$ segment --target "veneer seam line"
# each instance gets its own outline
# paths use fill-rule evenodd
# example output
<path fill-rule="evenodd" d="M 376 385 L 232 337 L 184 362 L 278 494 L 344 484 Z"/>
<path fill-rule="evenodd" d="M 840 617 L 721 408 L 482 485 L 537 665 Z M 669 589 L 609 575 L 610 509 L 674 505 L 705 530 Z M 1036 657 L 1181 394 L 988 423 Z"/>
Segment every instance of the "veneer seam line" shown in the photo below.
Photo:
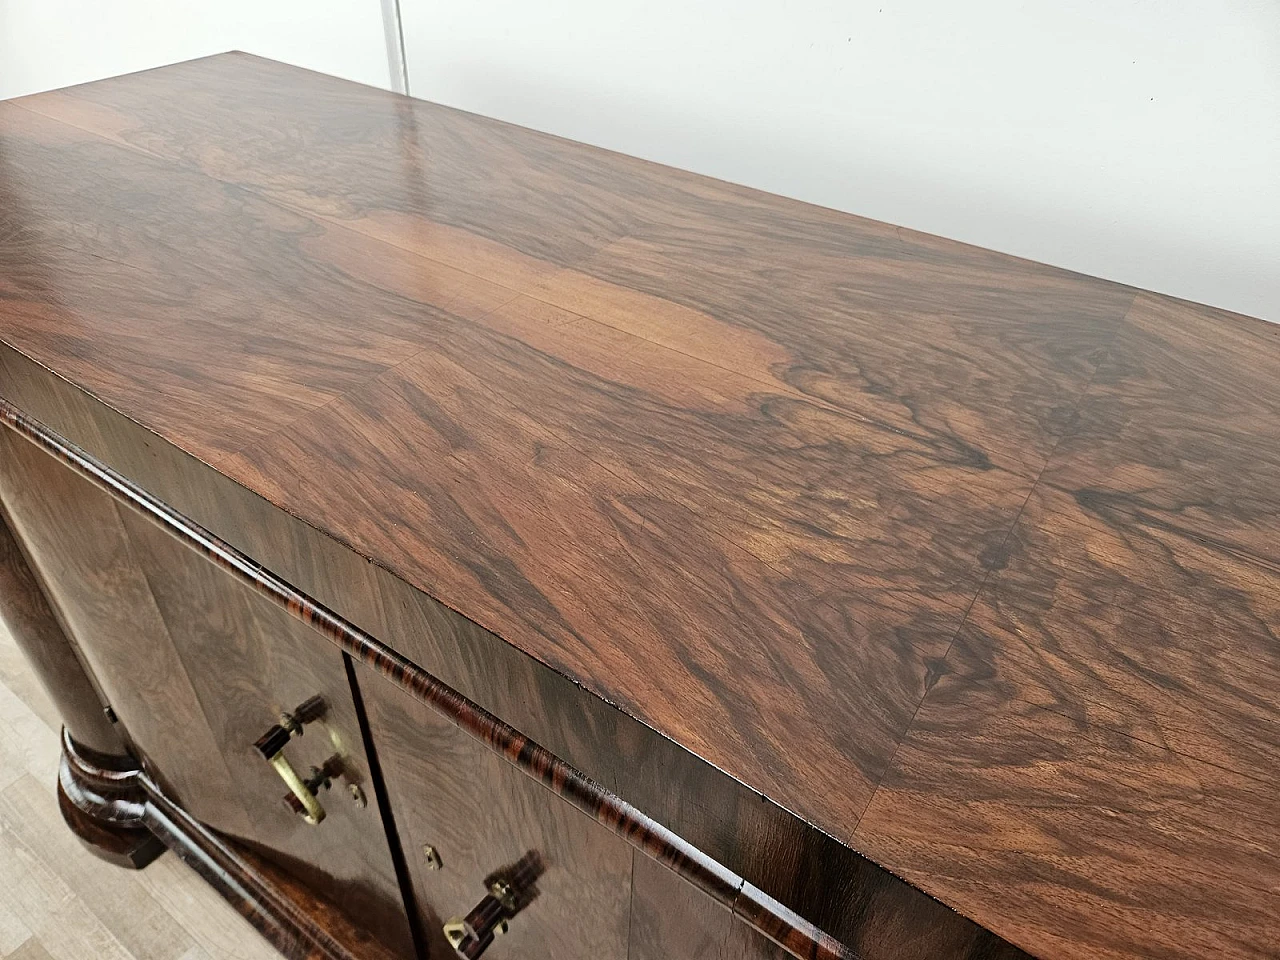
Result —
<path fill-rule="evenodd" d="M 885 777 L 892 768 L 901 749 L 910 736 L 920 711 L 939 683 L 935 682 L 921 697 L 887 761 L 881 768 L 876 784 L 851 833 L 856 837 L 863 818 L 871 807 L 880 791 Z M 1000 543 L 999 553 L 1003 550 L 1016 529 L 1027 506 L 1048 469 L 1059 447 L 1068 435 L 1064 434 L 1057 438 Z M 1114 322 L 1115 326 L 1105 346 L 1100 348 L 1099 357 L 1089 378 L 1072 407 L 1073 413 L 1078 413 L 1095 381 L 1106 353 L 1114 343 L 1137 298 L 1136 292 L 1127 308 Z M 967 623 L 974 607 L 984 592 L 996 568 L 990 566 L 985 572 L 959 623 L 956 627 L 941 658 L 941 663 L 945 666 L 955 646 L 956 641 Z"/>

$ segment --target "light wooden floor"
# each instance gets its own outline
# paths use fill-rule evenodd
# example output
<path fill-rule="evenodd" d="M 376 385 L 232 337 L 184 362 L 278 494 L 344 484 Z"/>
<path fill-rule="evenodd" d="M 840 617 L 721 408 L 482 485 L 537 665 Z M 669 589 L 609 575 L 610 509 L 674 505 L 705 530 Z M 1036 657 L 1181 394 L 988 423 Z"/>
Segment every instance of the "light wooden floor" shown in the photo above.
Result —
<path fill-rule="evenodd" d="M 167 853 L 141 872 L 109 866 L 86 852 L 62 822 L 54 795 L 59 749 L 57 714 L 8 633 L 0 624 L 0 958 L 7 960 L 136 960 L 279 960 L 279 956 L 242 918 L 172 854 Z"/>

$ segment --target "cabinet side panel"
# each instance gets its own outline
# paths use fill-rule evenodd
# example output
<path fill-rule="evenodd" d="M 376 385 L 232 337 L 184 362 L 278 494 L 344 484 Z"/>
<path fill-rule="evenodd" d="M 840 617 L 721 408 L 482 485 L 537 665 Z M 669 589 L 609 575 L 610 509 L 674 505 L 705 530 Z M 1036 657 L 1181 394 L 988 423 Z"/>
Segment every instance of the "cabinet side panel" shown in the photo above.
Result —
<path fill-rule="evenodd" d="M 51 607 L 40 583 L 0 507 L 0 617 L 43 684 L 58 711 L 58 719 L 79 746 L 103 755 L 122 755 L 126 746 L 108 717 L 101 695 L 94 685 L 64 628 Z"/>

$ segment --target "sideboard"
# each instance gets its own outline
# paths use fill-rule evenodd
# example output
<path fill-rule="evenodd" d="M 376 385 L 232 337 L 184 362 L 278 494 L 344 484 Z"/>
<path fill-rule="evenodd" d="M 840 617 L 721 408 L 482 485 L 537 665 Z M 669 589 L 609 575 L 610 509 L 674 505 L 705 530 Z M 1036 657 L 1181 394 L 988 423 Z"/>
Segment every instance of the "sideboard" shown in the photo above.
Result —
<path fill-rule="evenodd" d="M 237 53 L 0 103 L 0 613 L 56 701 L 65 724 L 58 797 L 66 824 L 98 855 L 133 869 L 172 849 L 290 957 L 860 958 L 874 960 L 1280 956 L 1280 640 L 1280 329 L 1255 320 L 792 201 Z"/>

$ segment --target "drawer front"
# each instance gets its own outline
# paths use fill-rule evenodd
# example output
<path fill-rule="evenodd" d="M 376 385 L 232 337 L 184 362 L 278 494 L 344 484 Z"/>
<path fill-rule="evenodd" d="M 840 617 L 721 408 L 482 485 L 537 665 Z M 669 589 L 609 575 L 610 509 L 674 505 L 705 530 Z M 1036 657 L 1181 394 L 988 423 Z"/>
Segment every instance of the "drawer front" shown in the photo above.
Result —
<path fill-rule="evenodd" d="M 188 812 L 214 829 L 241 840 L 343 909 L 392 949 L 407 957 L 413 954 L 408 924 L 367 760 L 343 654 L 315 632 L 31 445 L 0 429 L 0 499 L 45 588 L 133 746 L 150 771 Z M 323 713 L 282 751 L 303 776 L 314 766 L 340 771 L 319 797 L 326 816 L 311 826 L 283 803 L 290 789 L 254 746 L 285 712 L 316 696 L 323 704 Z M 365 802 L 358 804 L 348 786 L 357 785 Z"/>
<path fill-rule="evenodd" d="M 358 676 L 372 740 L 384 778 L 396 827 L 405 852 L 419 915 L 435 956 L 451 956 L 453 948 L 442 932 L 447 920 L 464 917 L 484 900 L 490 879 L 516 876 L 520 905 L 506 932 L 483 949 L 484 957 L 571 960 L 623 960 L 627 959 L 633 849 L 630 845 L 503 760 L 445 718 L 377 674 L 362 670 Z"/>

